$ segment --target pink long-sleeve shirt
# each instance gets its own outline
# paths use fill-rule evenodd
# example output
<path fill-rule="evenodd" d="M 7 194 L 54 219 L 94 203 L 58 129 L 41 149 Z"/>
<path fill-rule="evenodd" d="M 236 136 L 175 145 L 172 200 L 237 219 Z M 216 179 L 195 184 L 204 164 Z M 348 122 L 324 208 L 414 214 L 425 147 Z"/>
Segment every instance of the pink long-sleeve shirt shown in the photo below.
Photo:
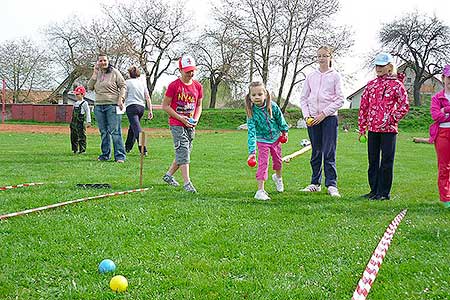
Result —
<path fill-rule="evenodd" d="M 318 70 L 314 71 L 308 75 L 303 85 L 302 94 L 300 100 L 300 104 L 302 112 L 304 118 L 318 116 L 322 111 L 325 116 L 336 115 L 339 108 L 343 107 L 344 101 L 344 96 L 342 90 L 342 82 L 340 74 L 333 69 L 331 69 L 323 73 Z"/>

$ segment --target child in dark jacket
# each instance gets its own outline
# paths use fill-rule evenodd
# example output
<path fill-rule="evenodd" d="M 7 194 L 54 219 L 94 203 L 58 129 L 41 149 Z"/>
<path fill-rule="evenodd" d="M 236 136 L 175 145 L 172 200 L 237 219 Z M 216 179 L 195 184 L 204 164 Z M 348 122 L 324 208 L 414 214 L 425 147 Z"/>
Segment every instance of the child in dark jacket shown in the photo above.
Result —
<path fill-rule="evenodd" d="M 72 150 L 74 154 L 83 154 L 86 150 L 86 131 L 85 120 L 88 127 L 90 127 L 91 121 L 91 116 L 89 106 L 87 102 L 84 98 L 86 91 L 83 86 L 79 86 L 75 88 L 74 93 L 77 99 L 73 106 L 72 119 L 70 125 L 70 134 Z"/>

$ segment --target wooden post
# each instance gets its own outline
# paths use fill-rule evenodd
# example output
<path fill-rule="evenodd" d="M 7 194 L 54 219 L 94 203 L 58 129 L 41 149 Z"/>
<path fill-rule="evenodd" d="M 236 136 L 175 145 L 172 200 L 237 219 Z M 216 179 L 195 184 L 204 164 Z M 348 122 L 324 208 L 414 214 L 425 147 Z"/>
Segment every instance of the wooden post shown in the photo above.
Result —
<path fill-rule="evenodd" d="M 2 124 L 4 123 L 6 115 L 6 82 L 4 78 L 2 81 Z"/>
<path fill-rule="evenodd" d="M 141 131 L 139 134 L 139 146 L 141 151 L 140 152 L 140 178 L 139 183 L 141 188 L 142 188 L 143 182 L 143 164 L 145 155 L 144 150 L 146 146 L 147 142 L 145 131 Z"/>

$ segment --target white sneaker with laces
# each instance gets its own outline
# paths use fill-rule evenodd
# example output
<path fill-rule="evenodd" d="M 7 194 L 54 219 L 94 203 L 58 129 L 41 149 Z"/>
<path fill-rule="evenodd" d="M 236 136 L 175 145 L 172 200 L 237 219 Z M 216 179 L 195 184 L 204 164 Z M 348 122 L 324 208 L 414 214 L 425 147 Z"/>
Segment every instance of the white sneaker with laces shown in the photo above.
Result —
<path fill-rule="evenodd" d="M 273 174 L 272 176 L 272 180 L 274 181 L 276 186 L 276 190 L 279 192 L 283 192 L 284 190 L 284 186 L 283 182 L 282 177 L 278 177 L 277 174 Z"/>
<path fill-rule="evenodd" d="M 341 195 L 340 195 L 338 190 L 337 187 L 331 186 L 329 186 L 328 189 L 328 194 L 329 194 L 333 197 L 341 197 Z"/>
<path fill-rule="evenodd" d="M 270 198 L 266 191 L 264 190 L 258 190 L 255 194 L 254 198 L 258 200 L 270 200 Z"/>
<path fill-rule="evenodd" d="M 300 191 L 307 192 L 320 192 L 321 190 L 321 186 L 319 185 L 311 184 L 309 185 Z"/>

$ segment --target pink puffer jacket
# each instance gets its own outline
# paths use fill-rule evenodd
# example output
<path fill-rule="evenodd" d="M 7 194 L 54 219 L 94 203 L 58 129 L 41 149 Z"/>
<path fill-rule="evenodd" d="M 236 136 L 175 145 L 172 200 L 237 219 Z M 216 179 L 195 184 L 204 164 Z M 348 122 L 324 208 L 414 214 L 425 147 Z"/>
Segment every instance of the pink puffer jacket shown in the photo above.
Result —
<path fill-rule="evenodd" d="M 374 132 L 389 133 L 398 133 L 398 122 L 408 113 L 409 109 L 408 95 L 403 83 L 404 78 L 404 74 L 400 73 L 396 76 L 387 75 L 379 77 L 369 81 L 362 95 L 360 104 L 359 117 L 359 130 L 360 134 L 365 134 L 366 130 Z"/>

